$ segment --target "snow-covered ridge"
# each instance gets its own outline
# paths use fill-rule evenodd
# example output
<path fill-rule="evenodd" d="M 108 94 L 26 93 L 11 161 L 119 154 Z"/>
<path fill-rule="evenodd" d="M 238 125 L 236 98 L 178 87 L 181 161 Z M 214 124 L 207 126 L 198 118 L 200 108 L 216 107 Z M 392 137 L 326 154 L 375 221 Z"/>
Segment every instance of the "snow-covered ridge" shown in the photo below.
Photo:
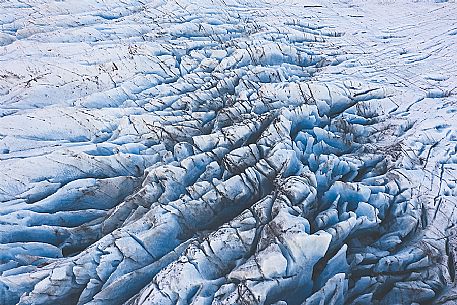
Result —
<path fill-rule="evenodd" d="M 427 73 L 422 81 L 442 82 L 443 86 L 424 88 L 417 99 L 414 85 L 399 89 L 388 77 L 395 75 L 389 61 L 384 82 L 377 70 L 378 63 L 364 63 L 370 53 L 351 52 L 348 47 L 348 23 L 338 25 L 335 7 L 325 1 L 276 3 L 257 1 L 109 1 L 1 2 L 0 25 L 0 304 L 407 304 L 446 301 L 449 283 L 454 280 L 452 234 L 442 239 L 442 219 L 452 223 L 452 216 L 437 214 L 444 199 L 455 196 L 451 170 L 444 170 L 455 158 L 453 125 L 445 121 L 453 112 L 443 105 L 444 123 L 417 129 L 427 119 L 415 121 L 410 117 L 424 111 L 414 108 L 431 101 L 450 105 L 455 100 L 448 75 Z M 441 178 L 428 186 L 429 163 L 436 162 Z M 430 196 L 439 182 L 435 211 L 424 198 Z M 430 151 L 443 144 L 449 149 L 438 157 L 430 156 Z M 429 58 L 417 55 L 400 59 L 412 63 Z M 395 39 L 396 35 L 374 35 L 378 40 Z M 428 137 L 420 134 L 429 127 Z"/>

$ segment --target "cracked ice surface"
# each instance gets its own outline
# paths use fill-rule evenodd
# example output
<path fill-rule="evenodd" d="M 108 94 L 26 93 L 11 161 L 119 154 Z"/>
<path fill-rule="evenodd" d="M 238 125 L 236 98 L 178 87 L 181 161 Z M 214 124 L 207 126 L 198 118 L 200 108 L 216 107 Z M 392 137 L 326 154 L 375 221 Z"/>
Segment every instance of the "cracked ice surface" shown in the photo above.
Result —
<path fill-rule="evenodd" d="M 457 127 L 453 120 L 455 99 L 452 90 L 457 84 L 445 57 L 455 49 L 457 23 L 452 24 L 452 5 L 425 1 L 412 7 L 410 2 L 368 4 L 363 1 L 331 2 L 287 1 L 281 4 L 265 1 L 80 1 L 7 1 L 0 6 L 0 304 L 373 304 L 452 303 L 455 296 L 456 214 L 455 144 Z M 420 23 L 390 11 L 391 6 L 400 10 L 413 9 Z M 432 24 L 434 28 L 427 38 L 414 36 Z M 414 53 L 410 37 L 426 51 Z M 442 12 L 438 21 L 423 12 Z M 385 17 L 398 27 L 386 27 Z"/>

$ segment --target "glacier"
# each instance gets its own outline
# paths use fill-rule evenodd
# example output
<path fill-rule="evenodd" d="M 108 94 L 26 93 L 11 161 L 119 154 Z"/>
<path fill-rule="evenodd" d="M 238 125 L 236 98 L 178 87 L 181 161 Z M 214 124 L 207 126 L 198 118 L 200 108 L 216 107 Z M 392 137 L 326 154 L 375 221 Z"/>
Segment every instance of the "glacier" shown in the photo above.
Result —
<path fill-rule="evenodd" d="M 455 263 L 457 252 L 457 173 L 457 96 L 457 21 L 454 1 L 274 0 L 82 1 L 11 0 L 0 3 L 0 304 L 182 305 L 263 304 L 285 305 L 344 304 L 456 304 Z"/>

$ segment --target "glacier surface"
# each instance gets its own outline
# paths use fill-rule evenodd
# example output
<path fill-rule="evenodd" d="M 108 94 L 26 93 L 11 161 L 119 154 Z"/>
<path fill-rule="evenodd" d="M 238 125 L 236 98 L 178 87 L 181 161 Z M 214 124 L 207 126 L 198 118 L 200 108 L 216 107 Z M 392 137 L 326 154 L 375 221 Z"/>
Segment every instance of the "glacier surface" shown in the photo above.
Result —
<path fill-rule="evenodd" d="M 0 3 L 0 304 L 130 304 L 272 304 L 281 305 L 354 304 L 455 304 L 455 263 L 457 252 L 457 119 L 457 77 L 457 8 L 452 1 L 389 1 L 270 0 L 78 1 L 13 0 Z"/>

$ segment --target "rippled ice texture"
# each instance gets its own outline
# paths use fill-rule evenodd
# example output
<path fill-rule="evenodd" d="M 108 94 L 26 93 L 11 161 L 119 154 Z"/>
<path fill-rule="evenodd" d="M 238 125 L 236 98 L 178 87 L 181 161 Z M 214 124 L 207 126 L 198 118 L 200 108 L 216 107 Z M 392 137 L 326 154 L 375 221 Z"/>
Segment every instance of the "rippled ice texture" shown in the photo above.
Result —
<path fill-rule="evenodd" d="M 13 0 L 0 2 L 0 304 L 278 304 L 454 304 L 457 297 L 454 287 L 456 245 L 457 148 L 456 90 L 457 56 L 457 9 L 454 1 L 411 1 L 245 0 L 113 1 L 84 0 L 52 1 Z"/>

